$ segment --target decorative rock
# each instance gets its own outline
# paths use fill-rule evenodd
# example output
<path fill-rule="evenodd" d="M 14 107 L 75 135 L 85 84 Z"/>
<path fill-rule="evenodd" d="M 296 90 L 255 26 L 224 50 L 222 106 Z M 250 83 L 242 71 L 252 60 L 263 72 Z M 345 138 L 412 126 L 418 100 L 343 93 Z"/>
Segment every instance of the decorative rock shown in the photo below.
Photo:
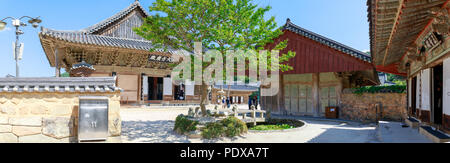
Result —
<path fill-rule="evenodd" d="M 194 117 L 198 117 L 200 112 L 200 108 L 198 107 L 195 108 Z"/>
<path fill-rule="evenodd" d="M 70 139 L 69 138 L 61 139 L 57 139 L 40 134 L 39 135 L 35 135 L 29 136 L 19 137 L 18 142 L 21 143 L 69 143 L 70 141 Z"/>
<path fill-rule="evenodd" d="M 201 131 L 195 130 L 197 131 L 193 131 L 188 134 L 188 137 L 191 139 L 201 139 L 202 138 Z"/>
<path fill-rule="evenodd" d="M 34 126 L 38 127 L 42 126 L 42 117 L 13 117 L 9 118 L 9 124 L 16 126 Z"/>
<path fill-rule="evenodd" d="M 40 134 L 42 129 L 41 127 L 36 127 L 20 126 L 13 126 L 12 129 L 12 133 L 19 137 L 33 135 Z"/>
<path fill-rule="evenodd" d="M 189 108 L 188 115 L 188 116 L 193 117 L 195 116 L 195 114 L 192 108 Z"/>
<path fill-rule="evenodd" d="M 15 134 L 9 133 L 0 133 L 0 143 L 17 143 L 18 141 L 18 140 L 17 136 L 13 135 Z"/>
<path fill-rule="evenodd" d="M 47 136 L 60 139 L 62 138 L 66 138 L 74 135 L 74 126 L 73 119 L 69 117 L 52 117 L 50 118 L 44 118 L 43 121 L 43 126 L 42 133 Z"/>
<path fill-rule="evenodd" d="M 10 125 L 0 125 L 0 133 L 10 133 L 12 130 L 12 126 Z"/>

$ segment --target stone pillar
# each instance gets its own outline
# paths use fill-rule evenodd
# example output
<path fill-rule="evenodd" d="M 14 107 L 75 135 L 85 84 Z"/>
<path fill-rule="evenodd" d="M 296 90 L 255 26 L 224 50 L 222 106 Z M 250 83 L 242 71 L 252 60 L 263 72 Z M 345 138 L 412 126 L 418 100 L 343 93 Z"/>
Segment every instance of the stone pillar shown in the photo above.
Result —
<path fill-rule="evenodd" d="M 320 75 L 319 73 L 315 73 L 313 74 L 312 75 L 313 84 L 312 89 L 313 107 L 314 117 L 319 117 L 320 115 L 320 96 L 319 94 L 320 90 L 319 86 L 320 82 Z"/>

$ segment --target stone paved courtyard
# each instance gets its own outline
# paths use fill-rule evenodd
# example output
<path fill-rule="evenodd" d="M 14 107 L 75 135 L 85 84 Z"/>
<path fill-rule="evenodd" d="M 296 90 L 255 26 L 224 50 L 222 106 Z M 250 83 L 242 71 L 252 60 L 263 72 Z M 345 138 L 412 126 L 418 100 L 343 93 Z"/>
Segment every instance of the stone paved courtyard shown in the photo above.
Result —
<path fill-rule="evenodd" d="M 403 139 L 403 142 L 426 143 L 430 141 L 412 129 L 399 130 L 408 134 L 398 134 L 377 129 L 374 125 L 364 125 L 356 123 L 348 123 L 308 119 L 305 127 L 299 130 L 287 132 L 261 133 L 249 133 L 241 137 L 210 140 L 194 139 L 190 139 L 185 136 L 179 135 L 173 132 L 174 121 L 178 114 L 187 114 L 188 108 L 169 108 L 165 109 L 121 109 L 122 123 L 122 142 L 127 143 L 382 143 L 382 140 Z M 390 139 L 382 139 L 383 135 Z M 390 124 L 397 127 L 396 123 Z M 382 126 L 390 125 L 385 123 Z M 383 141 L 388 143 L 392 141 Z"/>

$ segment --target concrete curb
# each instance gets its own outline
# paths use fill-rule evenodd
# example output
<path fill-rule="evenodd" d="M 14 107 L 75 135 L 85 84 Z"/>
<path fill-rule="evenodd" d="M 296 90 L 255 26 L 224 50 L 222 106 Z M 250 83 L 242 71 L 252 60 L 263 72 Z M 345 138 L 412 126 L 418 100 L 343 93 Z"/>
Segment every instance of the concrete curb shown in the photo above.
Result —
<path fill-rule="evenodd" d="M 306 120 L 316 121 L 331 122 L 342 123 L 346 123 L 350 125 L 371 125 L 369 124 L 365 124 L 360 122 L 354 121 L 345 120 L 339 119 L 334 119 L 316 118 L 312 117 L 296 116 L 290 116 L 274 115 L 273 118 L 276 119 L 293 119 L 305 121 Z"/>
<path fill-rule="evenodd" d="M 304 125 L 300 127 L 291 129 L 277 130 L 260 131 L 258 130 L 250 130 L 247 132 L 252 133 L 278 133 L 293 132 L 300 131 L 307 127 L 308 125 L 309 124 L 304 121 L 300 120 L 297 121 L 299 121 L 303 123 L 304 123 Z"/>

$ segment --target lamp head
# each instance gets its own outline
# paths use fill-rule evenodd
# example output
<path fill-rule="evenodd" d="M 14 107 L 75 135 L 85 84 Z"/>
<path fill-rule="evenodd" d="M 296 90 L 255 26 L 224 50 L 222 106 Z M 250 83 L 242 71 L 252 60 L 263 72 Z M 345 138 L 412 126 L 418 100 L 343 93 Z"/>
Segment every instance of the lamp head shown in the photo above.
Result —
<path fill-rule="evenodd" d="M 0 31 L 4 30 L 7 24 L 6 22 L 0 21 Z"/>
<path fill-rule="evenodd" d="M 35 28 L 37 28 L 42 21 L 42 20 L 38 18 L 34 18 L 32 19 L 31 19 L 27 22 L 31 24 L 33 24 L 31 25 Z"/>

